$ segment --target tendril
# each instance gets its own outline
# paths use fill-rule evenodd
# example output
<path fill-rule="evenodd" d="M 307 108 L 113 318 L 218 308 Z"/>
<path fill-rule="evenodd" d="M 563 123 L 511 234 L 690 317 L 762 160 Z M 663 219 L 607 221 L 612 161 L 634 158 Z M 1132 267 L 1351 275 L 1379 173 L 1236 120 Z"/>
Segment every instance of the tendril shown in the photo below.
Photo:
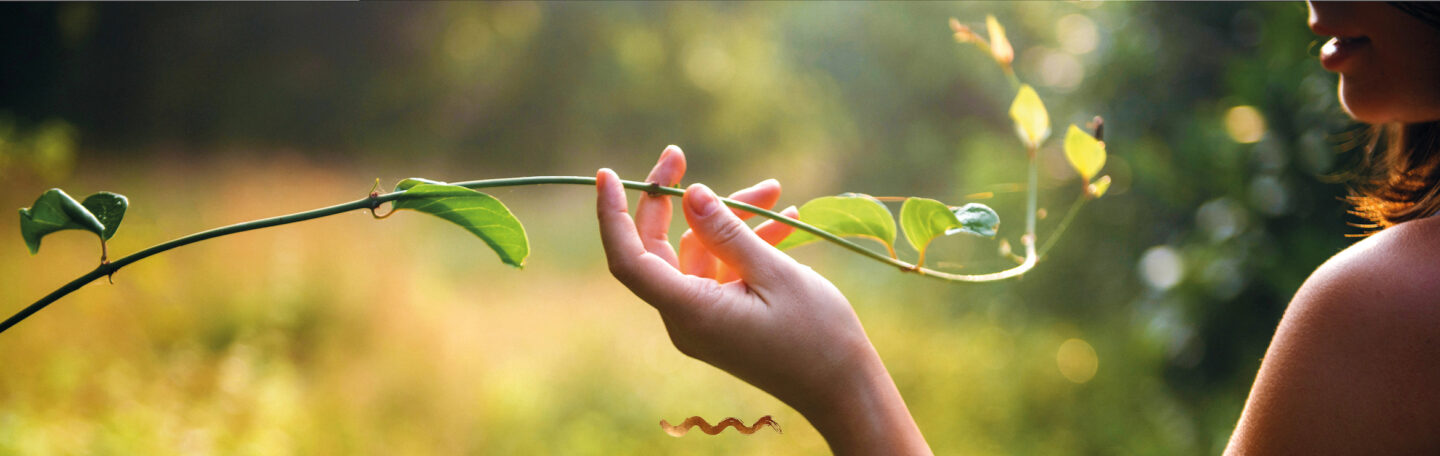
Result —
<path fill-rule="evenodd" d="M 758 419 L 753 425 L 746 427 L 739 419 L 732 417 L 726 418 L 713 427 L 705 420 L 698 416 L 692 416 L 678 426 L 670 425 L 667 421 L 662 419 L 660 423 L 663 430 L 668 434 L 675 437 L 680 437 L 684 435 L 693 427 L 698 426 L 701 431 L 709 435 L 716 435 L 723 431 L 727 426 L 733 427 L 740 433 L 744 435 L 750 435 L 756 432 L 763 426 L 768 426 L 772 428 L 778 433 L 783 433 L 778 423 L 768 415 Z"/>

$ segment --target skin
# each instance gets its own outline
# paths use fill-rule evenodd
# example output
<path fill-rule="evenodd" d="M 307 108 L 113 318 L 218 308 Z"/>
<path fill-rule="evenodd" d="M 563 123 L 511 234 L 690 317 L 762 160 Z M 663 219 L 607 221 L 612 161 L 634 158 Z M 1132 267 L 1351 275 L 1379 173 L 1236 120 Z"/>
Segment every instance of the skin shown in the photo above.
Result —
<path fill-rule="evenodd" d="M 637 295 L 657 309 L 675 346 L 683 353 L 713 365 L 769 393 L 801 412 L 818 430 L 837 454 L 929 454 L 929 449 L 848 301 L 830 282 L 773 247 L 793 229 L 787 225 L 765 222 L 752 231 L 736 212 L 725 209 L 712 191 L 699 183 L 688 188 L 682 200 L 683 212 L 690 229 L 683 237 L 677 254 L 666 239 L 672 210 L 669 197 L 642 196 L 633 221 L 628 215 L 626 198 L 617 176 L 606 168 L 597 173 L 597 214 L 610 272 Z M 673 145 L 664 151 L 646 181 L 672 185 L 680 181 L 685 168 L 684 154 Z M 774 205 L 780 193 L 779 183 L 770 179 L 731 196 L 767 209 Z M 732 271 L 738 279 L 722 280 L 725 270 Z M 781 213 L 795 218 L 797 212 L 792 206 Z"/>
<path fill-rule="evenodd" d="M 1440 30 L 1398 9 L 1381 2 L 1310 2 L 1308 24 L 1317 35 L 1348 38 L 1365 37 L 1369 42 L 1350 58 L 1326 69 L 1339 73 L 1339 98 L 1348 113 L 1358 121 L 1374 124 L 1397 122 L 1415 123 L 1440 119 L 1440 56 Z"/>
<path fill-rule="evenodd" d="M 1432 217 L 1398 224 L 1349 247 L 1326 262 L 1310 276 L 1289 304 L 1262 364 L 1226 454 L 1438 454 L 1440 450 L 1440 376 L 1440 306 L 1435 305 L 1440 294 L 1440 256 L 1440 218 Z M 1311 3 L 1309 22 L 1313 32 L 1326 36 L 1368 36 L 1371 44 L 1336 67 L 1327 68 L 1340 74 L 1339 95 L 1348 113 L 1362 122 L 1416 122 L 1440 120 L 1440 68 L 1440 43 L 1440 31 L 1386 4 Z"/>
<path fill-rule="evenodd" d="M 597 216 L 611 273 L 658 312 L 678 350 L 728 372 L 784 401 L 808 418 L 837 454 L 931 454 L 928 446 L 845 297 L 824 278 L 771 246 L 789 234 L 789 227 L 768 222 L 751 231 L 734 211 L 724 210 L 710 190 L 696 183 L 685 191 L 682 211 L 691 230 L 682 237 L 678 254 L 672 249 L 666 234 L 672 212 L 670 198 L 643 196 L 632 222 L 624 193 L 613 171 L 601 169 L 597 176 Z M 1293 298 L 1274 335 L 1226 454 L 1440 454 L 1440 312 L 1440 216 L 1395 225 L 1342 251 L 1315 271 Z M 1440 58 L 1440 31 L 1384 4 L 1323 4 L 1311 4 L 1310 26 L 1320 35 L 1368 38 L 1370 43 L 1330 70 L 1340 73 L 1340 97 L 1348 112 L 1361 122 L 1414 122 L 1440 120 Z M 684 175 L 684 155 L 673 145 L 664 151 L 647 181 L 673 186 Z M 771 179 L 732 196 L 769 209 L 778 199 L 780 185 Z"/>

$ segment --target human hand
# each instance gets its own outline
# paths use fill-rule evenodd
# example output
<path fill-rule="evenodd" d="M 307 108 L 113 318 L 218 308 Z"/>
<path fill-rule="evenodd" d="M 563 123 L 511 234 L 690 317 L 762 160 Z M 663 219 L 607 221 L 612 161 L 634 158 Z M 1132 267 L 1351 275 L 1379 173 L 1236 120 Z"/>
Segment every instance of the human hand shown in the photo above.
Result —
<path fill-rule="evenodd" d="M 669 196 L 642 196 L 633 223 L 628 215 L 626 199 L 617 175 L 606 168 L 597 173 L 597 211 L 602 239 L 612 274 L 638 296 L 658 310 L 674 345 L 683 353 L 720 368 L 772 394 L 807 416 L 837 452 L 879 450 L 929 453 L 924 442 L 848 301 L 827 279 L 771 246 L 790 233 L 790 226 L 768 222 L 752 230 L 706 186 L 697 183 L 686 190 L 681 207 L 691 231 L 683 235 L 678 256 L 669 243 L 667 233 L 672 211 Z M 681 149 L 671 145 L 663 153 L 647 181 L 669 186 L 679 182 L 686 167 Z M 779 184 L 771 179 L 733 195 L 765 209 L 773 206 L 779 195 Z M 783 212 L 794 217 L 793 207 Z"/>

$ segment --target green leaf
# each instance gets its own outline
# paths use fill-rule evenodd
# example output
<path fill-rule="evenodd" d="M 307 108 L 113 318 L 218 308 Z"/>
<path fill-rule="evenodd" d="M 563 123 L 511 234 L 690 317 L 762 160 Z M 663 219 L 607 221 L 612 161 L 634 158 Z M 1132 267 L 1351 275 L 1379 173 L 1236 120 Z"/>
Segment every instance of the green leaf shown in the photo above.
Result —
<path fill-rule="evenodd" d="M 86 230 L 103 237 L 104 225 L 91 212 L 60 189 L 56 188 L 45 192 L 28 208 L 19 209 L 22 237 L 32 255 L 38 253 L 42 237 L 54 232 L 72 229 Z"/>
<path fill-rule="evenodd" d="M 1085 182 L 1089 182 L 1102 168 L 1106 160 L 1106 155 L 1103 143 L 1073 124 L 1068 129 L 1064 143 L 1065 153 L 1068 160 Z"/>
<path fill-rule="evenodd" d="M 86 197 L 81 204 L 85 208 L 98 219 L 104 228 L 100 235 L 103 240 L 108 240 L 112 238 L 122 221 L 128 206 L 128 200 L 125 196 L 109 192 L 99 192 Z"/>
<path fill-rule="evenodd" d="M 463 187 L 424 179 L 410 178 L 397 184 L 396 191 L 405 191 L 405 196 L 392 202 L 394 210 L 409 209 L 434 215 L 458 225 L 480 238 L 494 250 L 503 263 L 521 268 L 529 252 L 528 240 L 522 225 L 500 201 L 489 195 Z"/>
<path fill-rule="evenodd" d="M 900 222 L 907 239 L 920 255 L 917 264 L 923 265 L 927 246 L 937 237 L 959 233 L 964 233 L 986 237 L 993 237 L 999 221 L 998 215 L 991 209 L 981 204 L 971 203 L 954 210 L 936 200 L 912 197 L 907 199 L 901 209 Z"/>
<path fill-rule="evenodd" d="M 902 206 L 900 213 L 900 225 L 904 232 L 906 238 L 919 253 L 922 259 L 928 245 L 934 238 L 944 235 L 947 230 L 960 226 L 960 222 L 953 212 L 944 203 L 931 199 L 913 197 L 907 199 Z"/>
<path fill-rule="evenodd" d="M 848 194 L 837 196 L 822 197 L 807 202 L 799 210 L 799 220 L 841 237 L 861 237 L 873 239 L 881 242 L 893 253 L 893 245 L 896 233 L 895 220 L 887 208 L 876 199 L 863 195 Z M 819 238 L 807 232 L 797 230 L 776 247 L 782 250 L 819 240 Z"/>
<path fill-rule="evenodd" d="M 960 232 L 985 237 L 994 237 L 1000 221 L 998 214 L 986 205 L 977 203 L 968 203 L 953 211 L 961 226 L 946 231 L 946 236 Z"/>
<path fill-rule="evenodd" d="M 1032 87 L 1028 85 L 1021 85 L 1017 95 L 1013 102 L 1009 112 L 1016 125 L 1018 135 L 1028 148 L 1033 150 L 1038 148 L 1050 134 L 1049 117 L 1042 101 Z"/>

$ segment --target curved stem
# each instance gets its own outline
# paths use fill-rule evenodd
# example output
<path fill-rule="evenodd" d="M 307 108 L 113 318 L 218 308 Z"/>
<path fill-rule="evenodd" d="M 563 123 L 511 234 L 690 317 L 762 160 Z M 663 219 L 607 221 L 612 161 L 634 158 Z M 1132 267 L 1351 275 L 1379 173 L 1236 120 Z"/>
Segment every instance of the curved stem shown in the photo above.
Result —
<path fill-rule="evenodd" d="M 156 245 L 108 263 L 102 263 L 93 270 L 69 282 L 0 323 L 0 334 L 62 297 L 101 277 L 110 276 L 123 267 L 159 253 L 208 239 L 253 230 L 299 222 L 361 209 L 373 210 L 380 204 L 404 198 L 405 192 L 399 191 L 318 209 L 241 223 L 199 232 Z M 1036 262 L 1034 242 L 1034 225 L 1036 198 L 1036 163 L 1032 158 L 1029 171 L 1029 196 L 1027 222 L 1027 233 L 1022 239 L 1027 251 L 1026 261 L 1017 267 L 995 273 L 975 275 L 957 275 L 920 267 L 874 251 L 808 224 L 756 206 L 726 198 L 721 198 L 726 205 L 753 213 L 802 230 L 857 253 L 905 271 L 945 280 L 964 282 L 985 282 L 1017 277 L 1032 268 Z M 533 176 L 529 177 L 494 179 L 458 182 L 451 184 L 473 189 L 530 185 L 561 184 L 595 186 L 595 177 L 565 176 Z M 622 180 L 622 185 L 629 189 L 682 197 L 685 191 L 678 188 L 659 186 L 642 182 Z"/>
<path fill-rule="evenodd" d="M 1023 262 L 1013 268 L 993 273 L 972 275 L 960 275 L 931 270 L 922 267 L 917 270 L 920 274 L 946 280 L 965 282 L 989 282 L 1018 277 L 1032 269 L 1038 262 L 1039 256 L 1036 251 L 1035 238 L 1036 219 L 1038 200 L 1038 165 L 1032 148 L 1028 167 L 1026 233 L 1020 238 L 1026 253 Z"/>

